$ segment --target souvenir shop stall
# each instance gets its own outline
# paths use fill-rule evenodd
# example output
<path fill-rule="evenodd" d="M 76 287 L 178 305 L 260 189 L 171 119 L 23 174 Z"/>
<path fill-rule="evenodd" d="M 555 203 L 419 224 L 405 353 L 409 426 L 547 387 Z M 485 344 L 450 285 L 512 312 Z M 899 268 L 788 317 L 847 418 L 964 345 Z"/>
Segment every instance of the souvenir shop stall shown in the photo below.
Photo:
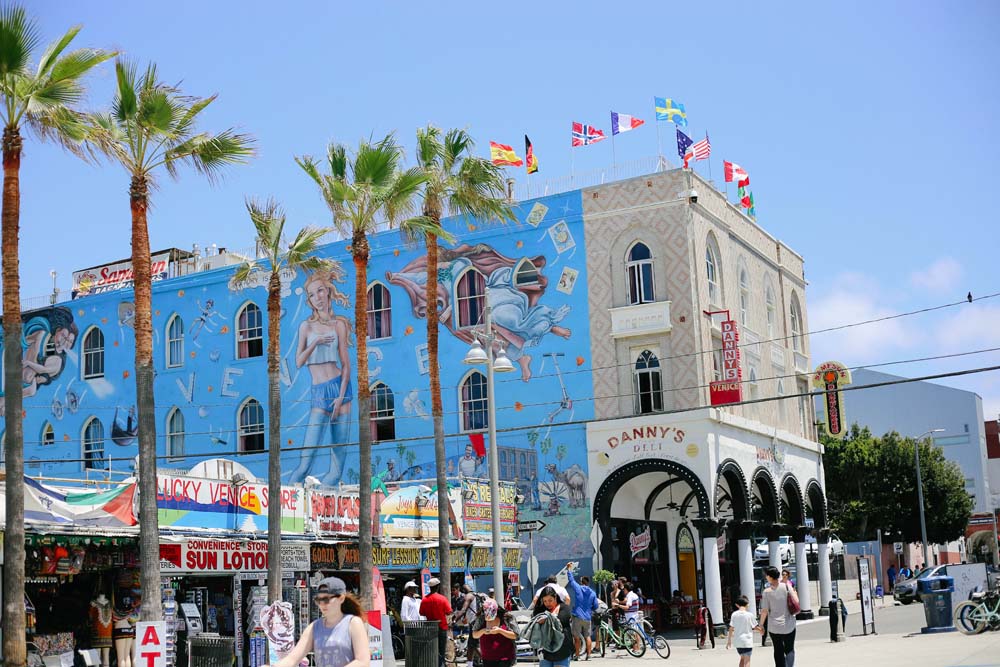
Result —
<path fill-rule="evenodd" d="M 137 539 L 130 536 L 41 535 L 30 533 L 26 536 L 25 590 L 26 631 L 29 647 L 43 657 L 75 655 L 77 650 L 90 650 L 92 656 L 104 667 L 120 664 L 125 653 L 132 654 L 134 630 L 141 598 L 138 574 L 139 557 Z"/>

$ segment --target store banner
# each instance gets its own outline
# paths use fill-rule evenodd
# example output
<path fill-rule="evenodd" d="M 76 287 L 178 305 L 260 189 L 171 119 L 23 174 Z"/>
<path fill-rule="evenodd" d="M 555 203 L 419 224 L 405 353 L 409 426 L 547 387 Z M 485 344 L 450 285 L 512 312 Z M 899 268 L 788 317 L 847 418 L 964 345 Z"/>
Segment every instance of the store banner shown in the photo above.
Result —
<path fill-rule="evenodd" d="M 399 488 L 381 502 L 379 517 L 382 538 L 391 538 L 434 540 L 438 539 L 438 492 L 422 485 Z M 451 524 L 451 531 L 453 539 L 463 539 L 464 531 L 461 519 L 462 489 L 457 487 L 449 489 L 449 520 Z"/>
<path fill-rule="evenodd" d="M 453 571 L 461 569 L 465 569 L 467 562 L 467 549 L 464 547 L 452 547 L 450 551 L 450 566 Z M 428 548 L 423 550 L 423 566 L 433 572 L 438 572 L 439 565 L 438 552 L 437 548 Z"/>
<path fill-rule="evenodd" d="M 132 263 L 129 259 L 119 262 L 73 272 L 72 277 L 73 284 L 72 298 L 132 288 L 134 279 Z M 151 255 L 150 277 L 152 282 L 163 280 L 169 277 L 170 251 Z"/>
<path fill-rule="evenodd" d="M 160 572 L 166 574 L 180 574 L 191 573 L 198 574 L 256 572 L 266 572 L 268 564 L 267 541 L 256 541 L 230 540 L 215 538 L 191 538 L 178 542 L 160 542 Z M 303 543 L 283 543 L 281 550 L 282 570 L 287 571 L 306 571 L 310 569 L 308 545 Z"/>
<path fill-rule="evenodd" d="M 468 569 L 471 571 L 492 571 L 494 566 L 493 548 L 477 546 L 471 549 L 469 556 Z M 521 563 L 520 549 L 514 548 L 503 548 L 503 566 L 505 570 L 519 570 Z"/>
<path fill-rule="evenodd" d="M 357 535 L 359 531 L 360 503 L 359 493 L 353 492 L 330 492 L 310 491 L 308 502 L 308 518 L 313 531 L 319 534 L 342 534 Z"/>
<path fill-rule="evenodd" d="M 339 569 L 339 564 L 336 545 L 331 544 L 312 544 L 310 548 L 310 571 L 323 570 L 335 570 Z"/>
<path fill-rule="evenodd" d="M 144 667 L 167 667 L 167 630 L 165 621 L 157 621 L 153 622 L 136 622 L 135 637 L 138 645 L 135 651 L 137 662 Z"/>
<path fill-rule="evenodd" d="M 122 485 L 107 491 L 72 491 L 46 486 L 28 477 L 24 477 L 24 519 L 26 524 L 37 523 L 59 524 L 64 526 L 95 527 L 124 527 L 137 525 L 133 504 L 136 487 L 134 483 Z"/>
<path fill-rule="evenodd" d="M 413 571 L 419 569 L 422 563 L 420 548 L 398 547 L 387 547 L 376 544 L 372 546 L 373 566 L 385 570 L 400 570 Z M 333 567 L 327 569 L 356 570 L 359 566 L 360 559 L 358 544 L 341 544 L 336 546 L 337 560 Z M 314 560 L 312 570 L 323 569 L 317 566 Z"/>
<path fill-rule="evenodd" d="M 490 486 L 488 480 L 470 479 L 462 479 L 462 513 L 465 536 L 468 540 L 492 539 L 492 512 Z M 500 482 L 499 488 L 500 494 L 500 530 L 503 539 L 513 541 L 517 540 L 517 506 L 515 500 L 517 490 L 515 485 L 507 482 Z"/>
<path fill-rule="evenodd" d="M 157 475 L 157 502 L 160 527 L 185 527 L 262 532 L 268 529 L 267 517 L 269 502 L 267 484 L 248 482 L 237 485 L 228 481 L 203 478 Z M 282 533 L 304 533 L 306 512 L 303 488 L 291 486 L 281 486 Z"/>

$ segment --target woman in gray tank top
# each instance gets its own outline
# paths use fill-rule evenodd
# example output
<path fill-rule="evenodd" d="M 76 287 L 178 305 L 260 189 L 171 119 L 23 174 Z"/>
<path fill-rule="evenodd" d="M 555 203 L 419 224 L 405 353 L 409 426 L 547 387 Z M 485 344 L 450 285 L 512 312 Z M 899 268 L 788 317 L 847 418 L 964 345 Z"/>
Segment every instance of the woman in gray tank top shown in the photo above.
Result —
<path fill-rule="evenodd" d="M 314 653 L 316 667 L 370 667 L 370 652 L 367 628 L 363 619 L 363 610 L 358 600 L 347 592 L 343 581 L 335 577 L 328 577 L 321 581 L 314 598 L 322 613 L 321 617 L 308 626 L 291 652 L 276 663 L 273 667 L 297 667 L 302 659 L 310 652 Z"/>

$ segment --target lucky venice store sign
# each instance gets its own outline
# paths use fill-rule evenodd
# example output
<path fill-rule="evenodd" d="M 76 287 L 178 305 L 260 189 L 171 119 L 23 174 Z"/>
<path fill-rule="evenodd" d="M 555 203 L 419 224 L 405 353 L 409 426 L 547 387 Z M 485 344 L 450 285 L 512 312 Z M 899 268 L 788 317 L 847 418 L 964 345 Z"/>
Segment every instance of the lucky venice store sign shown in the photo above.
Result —
<path fill-rule="evenodd" d="M 157 479 L 157 502 L 159 521 L 161 526 L 239 529 L 250 531 L 262 531 L 267 529 L 268 488 L 266 484 L 249 483 L 238 485 L 225 481 L 213 479 L 159 475 Z M 284 530 L 301 532 L 304 526 L 305 510 L 301 489 L 294 487 L 282 487 L 280 499 Z"/>

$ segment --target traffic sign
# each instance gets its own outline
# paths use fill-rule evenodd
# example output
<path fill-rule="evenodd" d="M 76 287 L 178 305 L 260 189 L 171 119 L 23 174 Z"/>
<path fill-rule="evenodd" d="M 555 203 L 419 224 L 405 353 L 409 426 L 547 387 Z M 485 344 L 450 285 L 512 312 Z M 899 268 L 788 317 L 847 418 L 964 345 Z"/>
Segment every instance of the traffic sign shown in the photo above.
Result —
<path fill-rule="evenodd" d="M 893 545 L 895 554 L 902 554 L 903 552 L 903 543 L 901 542 L 894 542 Z"/>
<path fill-rule="evenodd" d="M 529 520 L 527 521 L 518 521 L 517 527 L 519 532 L 535 532 L 540 531 L 546 527 L 546 524 L 540 520 Z"/>

